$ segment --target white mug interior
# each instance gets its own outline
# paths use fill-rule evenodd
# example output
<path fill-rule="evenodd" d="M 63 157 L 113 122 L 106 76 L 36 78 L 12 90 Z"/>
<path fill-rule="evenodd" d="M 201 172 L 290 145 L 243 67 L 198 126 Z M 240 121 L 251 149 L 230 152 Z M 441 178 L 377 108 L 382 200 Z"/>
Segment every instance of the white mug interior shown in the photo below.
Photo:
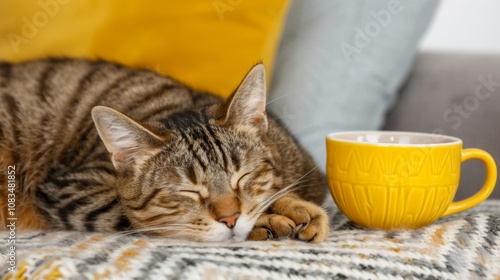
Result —
<path fill-rule="evenodd" d="M 347 132 L 342 132 L 332 133 L 327 136 L 328 139 L 345 142 L 364 143 L 368 144 L 381 145 L 412 146 L 416 146 L 421 145 L 425 146 L 446 145 L 462 143 L 461 139 L 455 137 L 437 134 L 412 132 L 394 131 L 351 131 Z"/>

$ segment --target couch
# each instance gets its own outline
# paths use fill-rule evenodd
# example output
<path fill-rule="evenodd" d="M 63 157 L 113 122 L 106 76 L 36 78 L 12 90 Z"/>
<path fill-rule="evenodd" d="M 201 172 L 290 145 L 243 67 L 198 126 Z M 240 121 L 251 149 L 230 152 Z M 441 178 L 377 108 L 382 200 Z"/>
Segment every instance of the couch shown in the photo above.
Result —
<path fill-rule="evenodd" d="M 4 279 L 259 279 L 500 279 L 500 200 L 491 199 L 470 210 L 438 220 L 433 224 L 416 230 L 388 231 L 364 229 L 350 222 L 335 206 L 330 197 L 324 204 L 330 216 L 331 230 L 327 240 L 319 245 L 291 240 L 279 240 L 260 242 L 244 242 L 231 244 L 217 243 L 207 244 L 121 233 L 113 234 L 48 231 L 22 233 L 16 234 L 17 256 L 17 272 L 8 272 L 8 256 L 7 232 L 1 232 L 0 247 L 0 276 Z M 481 83 L 477 78 L 492 75 L 493 81 L 500 81 L 498 65 L 500 56 L 469 56 L 438 54 L 421 54 L 416 57 L 413 69 L 392 110 L 388 115 L 384 130 L 410 130 L 431 132 L 436 128 L 442 128 L 444 132 L 461 137 L 467 146 L 472 146 L 490 151 L 496 159 L 500 158 L 499 135 L 497 123 L 500 102 L 497 87 L 487 100 L 482 101 L 464 122 L 470 122 L 474 124 L 453 129 L 453 124 L 440 114 L 455 103 L 459 104 L 474 93 L 475 87 Z M 465 164 L 462 181 L 457 197 L 464 198 L 481 185 L 482 167 Z M 499 188 L 494 193 L 498 199 Z"/>

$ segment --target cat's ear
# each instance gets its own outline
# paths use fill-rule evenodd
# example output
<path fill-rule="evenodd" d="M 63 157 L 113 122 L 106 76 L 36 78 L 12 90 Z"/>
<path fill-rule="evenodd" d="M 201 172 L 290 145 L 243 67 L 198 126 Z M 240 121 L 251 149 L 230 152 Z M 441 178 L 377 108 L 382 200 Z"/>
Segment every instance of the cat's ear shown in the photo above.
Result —
<path fill-rule="evenodd" d="M 266 111 L 266 76 L 263 64 L 255 65 L 246 76 L 236 91 L 228 100 L 228 104 L 225 119 L 225 123 L 232 125 L 238 125 L 247 126 L 251 128 L 256 128 L 262 132 L 266 132 L 268 127 L 268 123 Z"/>
<path fill-rule="evenodd" d="M 159 137 L 133 120 L 117 111 L 107 107 L 101 106 L 97 106 L 92 109 L 92 117 L 98 132 L 107 149 L 111 155 L 113 164 L 118 171 L 131 171 L 161 149 L 163 142 Z"/>

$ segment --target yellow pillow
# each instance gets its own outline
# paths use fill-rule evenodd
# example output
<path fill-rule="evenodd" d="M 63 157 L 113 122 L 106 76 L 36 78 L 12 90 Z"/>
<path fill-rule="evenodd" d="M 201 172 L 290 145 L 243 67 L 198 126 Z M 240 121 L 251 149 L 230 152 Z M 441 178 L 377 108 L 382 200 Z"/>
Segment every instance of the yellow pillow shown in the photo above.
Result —
<path fill-rule="evenodd" d="M 263 61 L 267 68 L 268 80 L 272 71 L 274 57 L 281 33 L 289 1 L 285 0 L 193 0 L 186 1 L 172 0 L 150 0 L 144 1 L 100 0 L 1 0 L 0 5 L 0 60 L 19 61 L 50 56 L 65 56 L 87 58 L 100 58 L 118 62 L 134 67 L 146 67 L 171 76 L 180 81 L 201 90 L 205 90 L 223 96 L 228 96 L 236 87 L 246 72 L 258 61 Z"/>

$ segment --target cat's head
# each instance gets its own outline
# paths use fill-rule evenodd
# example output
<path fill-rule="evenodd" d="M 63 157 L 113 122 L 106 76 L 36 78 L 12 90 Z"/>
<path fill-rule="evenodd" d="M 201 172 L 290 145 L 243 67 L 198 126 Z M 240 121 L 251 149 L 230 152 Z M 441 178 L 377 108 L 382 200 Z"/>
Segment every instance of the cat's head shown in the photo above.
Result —
<path fill-rule="evenodd" d="M 282 187 L 280 171 L 280 158 L 274 143 L 268 138 L 268 119 L 265 111 L 266 101 L 265 71 L 263 65 L 257 65 L 250 71 L 236 91 L 226 102 L 175 115 L 159 124 L 140 124 L 120 113 L 107 107 L 95 107 L 92 111 L 92 116 L 100 136 L 109 152 L 118 174 L 118 193 L 128 217 L 135 229 L 143 229 L 149 233 L 201 241 L 240 241 L 245 240 L 259 215 L 268 207 Z"/>

